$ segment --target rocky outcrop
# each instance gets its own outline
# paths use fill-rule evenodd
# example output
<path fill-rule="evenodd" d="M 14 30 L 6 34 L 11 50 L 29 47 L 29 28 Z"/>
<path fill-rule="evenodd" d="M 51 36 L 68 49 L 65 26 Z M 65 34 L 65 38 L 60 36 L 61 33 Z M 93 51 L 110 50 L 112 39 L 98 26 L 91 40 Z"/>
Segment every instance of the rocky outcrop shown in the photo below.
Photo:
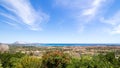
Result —
<path fill-rule="evenodd" d="M 9 50 L 9 46 L 5 44 L 1 44 L 0 42 L 0 52 L 3 52 L 1 53 L 6 52 Z"/>

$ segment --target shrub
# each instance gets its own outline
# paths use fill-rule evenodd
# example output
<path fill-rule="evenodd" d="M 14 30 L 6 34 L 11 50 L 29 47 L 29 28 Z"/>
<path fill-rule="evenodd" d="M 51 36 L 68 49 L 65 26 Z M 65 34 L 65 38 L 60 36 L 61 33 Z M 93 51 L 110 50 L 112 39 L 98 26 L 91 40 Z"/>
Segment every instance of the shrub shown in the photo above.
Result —
<path fill-rule="evenodd" d="M 69 55 L 62 53 L 64 52 L 58 51 L 53 51 L 49 52 L 46 52 L 42 57 L 42 66 L 40 67 L 45 68 L 66 68 L 67 64 L 69 63 L 70 59 Z"/>
<path fill-rule="evenodd" d="M 0 53 L 0 57 L 3 68 L 9 68 L 13 67 L 13 63 L 17 62 L 16 61 L 15 59 L 14 61 L 14 58 L 19 59 L 25 55 L 21 53 L 10 54 L 12 53 Z"/>
<path fill-rule="evenodd" d="M 39 58 L 30 56 L 24 56 L 26 57 L 22 57 L 19 61 L 20 62 L 16 64 L 15 68 L 40 68 L 41 62 Z"/>
<path fill-rule="evenodd" d="M 78 58 L 73 58 L 72 57 L 71 62 L 67 67 L 68 68 L 79 68 L 80 66 L 80 59 Z"/>
<path fill-rule="evenodd" d="M 71 64 L 67 66 L 69 67 L 66 68 L 114 68 L 113 65 L 106 60 L 105 55 L 98 55 L 94 56 L 84 55 L 79 58 L 81 59 L 77 58 L 72 58 L 71 60 Z M 117 68 L 118 68 L 118 67 L 117 66 Z"/>
<path fill-rule="evenodd" d="M 1 62 L 0 60 L 0 68 L 3 68 Z"/>

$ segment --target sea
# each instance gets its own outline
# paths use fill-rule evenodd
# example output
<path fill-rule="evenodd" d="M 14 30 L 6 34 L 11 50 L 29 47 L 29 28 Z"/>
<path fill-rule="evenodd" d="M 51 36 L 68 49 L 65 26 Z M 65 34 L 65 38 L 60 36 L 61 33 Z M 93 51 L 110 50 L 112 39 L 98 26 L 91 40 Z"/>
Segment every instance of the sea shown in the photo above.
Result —
<path fill-rule="evenodd" d="M 72 43 L 67 43 L 69 44 L 64 43 L 66 44 L 62 43 L 44 43 L 46 44 L 42 43 L 44 44 L 38 43 L 35 43 L 31 44 L 19 44 L 19 45 L 32 46 L 120 46 L 120 44 L 83 44 L 73 43 L 75 44 Z"/>

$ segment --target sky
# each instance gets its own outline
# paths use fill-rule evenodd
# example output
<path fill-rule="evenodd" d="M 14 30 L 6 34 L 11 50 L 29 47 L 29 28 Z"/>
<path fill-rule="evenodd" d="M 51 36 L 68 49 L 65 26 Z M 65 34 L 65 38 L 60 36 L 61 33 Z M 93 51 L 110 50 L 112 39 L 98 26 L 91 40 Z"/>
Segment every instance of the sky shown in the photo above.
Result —
<path fill-rule="evenodd" d="M 35 43 L 120 43 L 120 0 L 0 0 L 0 42 L 7 43 L 12 43 L 16 41 L 21 41 Z"/>

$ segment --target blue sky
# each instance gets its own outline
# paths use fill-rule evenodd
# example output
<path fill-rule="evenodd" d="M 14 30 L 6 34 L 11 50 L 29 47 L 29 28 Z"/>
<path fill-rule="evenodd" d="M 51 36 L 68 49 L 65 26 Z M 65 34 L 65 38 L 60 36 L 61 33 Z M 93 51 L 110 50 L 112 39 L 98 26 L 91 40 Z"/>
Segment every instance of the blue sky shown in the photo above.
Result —
<path fill-rule="evenodd" d="M 11 43 L 17 41 L 33 42 L 46 43 L 120 43 L 120 0 L 0 0 L 0 42 L 9 43 Z"/>

